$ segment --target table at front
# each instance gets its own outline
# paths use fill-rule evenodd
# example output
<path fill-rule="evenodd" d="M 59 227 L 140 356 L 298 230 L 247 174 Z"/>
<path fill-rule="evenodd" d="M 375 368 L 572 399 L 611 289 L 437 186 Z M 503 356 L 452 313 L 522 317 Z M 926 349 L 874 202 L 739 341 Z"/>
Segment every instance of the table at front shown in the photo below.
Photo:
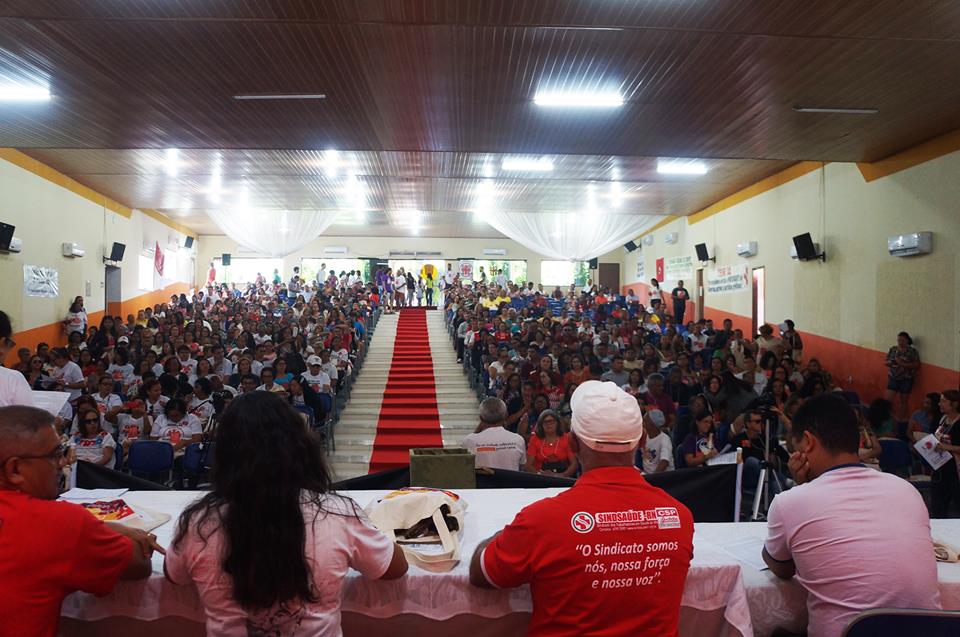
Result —
<path fill-rule="evenodd" d="M 480 590 L 468 584 L 468 561 L 476 545 L 508 522 L 526 504 L 557 494 L 561 489 L 459 490 L 468 504 L 461 563 L 449 573 L 435 574 L 412 567 L 406 577 L 392 582 L 370 581 L 351 571 L 344 588 L 342 625 L 345 635 L 363 635 L 374 629 L 381 634 L 401 635 L 450 634 L 468 630 L 472 637 L 523 635 L 532 605 L 528 587 L 509 590 Z M 781 581 L 769 572 L 742 565 L 721 547 L 730 540 L 747 536 L 764 537 L 765 524 L 696 524 L 693 559 L 683 597 L 681 612 L 681 635 L 756 636 L 767 637 L 776 627 L 799 632 L 806 625 L 806 591 L 795 581 Z M 112 594 L 102 598 L 78 592 L 64 600 L 60 635 L 74 637 L 82 635 L 158 635 L 184 637 L 203 634 L 203 612 L 195 587 L 180 587 L 167 582 L 162 575 L 162 556 L 154 555 L 154 574 L 145 581 L 121 582 Z M 169 545 L 179 513 L 198 494 L 194 492 L 128 492 L 124 498 L 130 503 L 171 514 L 172 520 L 154 531 L 162 545 Z M 943 608 L 960 610 L 960 564 L 938 565 Z M 938 520 L 934 522 L 934 537 L 945 539 L 960 537 L 960 520 Z M 345 492 L 363 506 L 386 493 L 382 491 Z"/>

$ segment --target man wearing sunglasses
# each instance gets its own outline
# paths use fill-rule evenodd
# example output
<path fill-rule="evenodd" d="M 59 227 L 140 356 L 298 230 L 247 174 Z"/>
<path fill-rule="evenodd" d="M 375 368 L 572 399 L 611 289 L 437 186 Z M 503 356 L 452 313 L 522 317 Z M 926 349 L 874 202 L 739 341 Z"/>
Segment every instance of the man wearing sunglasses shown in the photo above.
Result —
<path fill-rule="evenodd" d="M 52 414 L 36 408 L 23 406 L 0 407 L 0 618 L 0 635 L 55 636 L 57 629 L 62 599 L 73 591 L 80 590 L 99 595 L 109 594 L 119 579 L 144 579 L 152 572 L 151 556 L 154 550 L 162 551 L 153 535 L 115 525 L 105 525 L 80 506 L 57 501 L 59 474 L 66 461 L 66 451 L 54 429 Z"/>

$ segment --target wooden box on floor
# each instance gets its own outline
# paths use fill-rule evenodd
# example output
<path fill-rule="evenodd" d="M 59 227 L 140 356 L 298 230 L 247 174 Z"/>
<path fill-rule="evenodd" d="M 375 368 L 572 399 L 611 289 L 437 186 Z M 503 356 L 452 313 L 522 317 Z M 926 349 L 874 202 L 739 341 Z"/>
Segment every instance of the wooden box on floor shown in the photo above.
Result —
<path fill-rule="evenodd" d="M 411 448 L 410 453 L 410 486 L 441 488 L 446 489 L 476 489 L 475 455 L 464 449 L 424 448 Z"/>

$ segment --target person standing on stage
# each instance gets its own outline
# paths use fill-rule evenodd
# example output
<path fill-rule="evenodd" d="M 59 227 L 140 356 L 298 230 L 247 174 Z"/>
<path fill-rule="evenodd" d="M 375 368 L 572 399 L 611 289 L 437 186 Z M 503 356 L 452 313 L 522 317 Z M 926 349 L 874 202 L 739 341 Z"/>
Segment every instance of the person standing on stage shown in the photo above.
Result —
<path fill-rule="evenodd" d="M 684 280 L 679 280 L 676 287 L 672 290 L 671 295 L 673 302 L 674 323 L 678 326 L 684 325 L 684 319 L 686 304 L 689 299 L 689 294 L 687 290 L 684 286 Z"/>
<path fill-rule="evenodd" d="M 533 611 L 527 636 L 573 637 L 588 634 L 677 636 L 680 602 L 693 550 L 693 519 L 688 509 L 658 488 L 650 487 L 633 463 L 636 450 L 644 435 L 641 410 L 636 400 L 613 383 L 586 381 L 574 391 L 572 402 L 570 449 L 576 454 L 584 473 L 573 487 L 555 497 L 545 498 L 521 510 L 509 525 L 477 547 L 470 566 L 470 583 L 483 588 L 511 588 L 530 583 L 533 600 Z M 636 604 L 641 596 L 656 603 Z"/>

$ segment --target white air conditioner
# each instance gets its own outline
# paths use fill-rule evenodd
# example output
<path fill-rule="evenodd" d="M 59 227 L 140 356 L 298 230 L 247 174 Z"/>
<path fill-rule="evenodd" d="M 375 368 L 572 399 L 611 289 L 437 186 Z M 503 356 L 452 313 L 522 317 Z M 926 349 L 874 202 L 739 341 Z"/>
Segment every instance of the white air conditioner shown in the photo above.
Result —
<path fill-rule="evenodd" d="M 22 251 L 22 239 L 16 237 L 12 237 L 10 244 L 7 251 L 11 253 L 18 253 Z"/>
<path fill-rule="evenodd" d="M 416 251 L 415 256 L 416 258 L 420 259 L 438 257 L 442 256 L 442 252 L 438 251 Z"/>
<path fill-rule="evenodd" d="M 642 241 L 643 245 L 648 246 L 652 246 L 654 243 L 654 235 L 652 234 L 648 234 L 643 237 Z"/>
<path fill-rule="evenodd" d="M 665 243 L 671 245 L 676 244 L 679 238 L 678 233 L 674 232 L 666 234 L 665 239 Z"/>
<path fill-rule="evenodd" d="M 411 251 L 406 251 L 392 250 L 388 252 L 390 257 L 415 257 L 417 252 Z"/>
<path fill-rule="evenodd" d="M 507 250 L 503 248 L 483 248 L 483 256 L 504 256 L 507 254 Z"/>
<path fill-rule="evenodd" d="M 737 244 L 736 251 L 738 256 L 743 257 L 752 257 L 757 255 L 758 251 L 758 243 L 755 241 L 746 242 Z"/>
<path fill-rule="evenodd" d="M 83 257 L 85 255 L 85 251 L 76 243 L 62 243 L 62 254 L 64 257 L 73 258 Z"/>
<path fill-rule="evenodd" d="M 323 249 L 324 254 L 347 254 L 348 250 L 347 246 L 328 246 Z"/>
<path fill-rule="evenodd" d="M 790 259 L 798 259 L 797 251 L 795 245 L 790 245 Z M 815 254 L 821 254 L 820 243 L 814 243 L 814 250 Z"/>
<path fill-rule="evenodd" d="M 901 257 L 925 254 L 929 254 L 932 250 L 932 232 L 926 231 L 902 235 L 892 236 L 888 237 L 888 250 L 890 255 Z"/>

